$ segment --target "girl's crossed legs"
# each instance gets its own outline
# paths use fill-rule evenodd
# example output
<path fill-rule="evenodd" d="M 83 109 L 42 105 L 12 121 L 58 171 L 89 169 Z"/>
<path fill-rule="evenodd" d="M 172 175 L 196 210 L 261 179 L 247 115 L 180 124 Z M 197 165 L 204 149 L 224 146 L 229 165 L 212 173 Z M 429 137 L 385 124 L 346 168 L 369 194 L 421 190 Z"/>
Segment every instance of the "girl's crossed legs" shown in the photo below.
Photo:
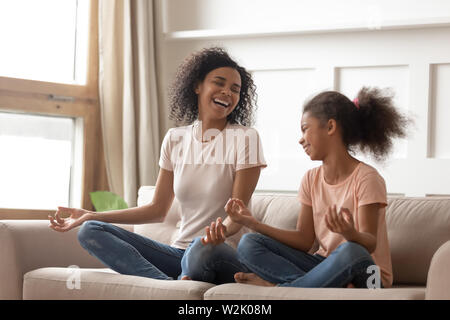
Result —
<path fill-rule="evenodd" d="M 264 235 L 253 233 L 243 236 L 238 247 L 238 259 L 256 275 L 247 275 L 239 274 L 240 282 L 245 282 L 259 284 L 274 285 L 290 287 L 345 287 L 351 283 L 358 288 L 367 288 L 367 281 L 370 276 L 367 268 L 375 264 L 368 251 L 359 244 L 352 242 L 344 242 L 326 258 L 319 255 L 314 255 L 292 248 Z"/>

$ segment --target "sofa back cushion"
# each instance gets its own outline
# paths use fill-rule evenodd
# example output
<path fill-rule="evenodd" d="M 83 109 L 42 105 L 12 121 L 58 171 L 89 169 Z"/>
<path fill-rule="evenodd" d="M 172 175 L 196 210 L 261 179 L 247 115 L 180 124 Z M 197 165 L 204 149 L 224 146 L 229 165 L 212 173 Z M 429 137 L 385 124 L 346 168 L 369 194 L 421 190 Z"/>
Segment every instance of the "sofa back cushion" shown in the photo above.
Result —
<path fill-rule="evenodd" d="M 393 268 L 394 282 L 398 284 L 426 284 L 429 266 L 433 255 L 441 245 L 450 239 L 450 197 L 397 197 L 399 198 L 389 198 L 386 213 L 386 218 Z"/>
<path fill-rule="evenodd" d="M 163 223 L 157 223 L 137 225 L 134 226 L 134 232 L 165 244 L 171 244 L 176 238 L 178 234 L 181 221 L 180 212 L 180 207 L 178 201 L 175 199 Z M 140 206 L 150 203 L 152 201 L 155 189 L 155 186 L 143 186 L 139 189 L 138 194 L 137 205 Z"/>
<path fill-rule="evenodd" d="M 439 198 L 435 197 L 417 198 L 397 197 L 388 199 L 388 206 L 386 212 L 386 218 L 393 268 L 394 284 L 414 284 L 425 285 L 429 266 L 434 252 L 444 243 L 450 239 L 450 197 Z M 270 225 L 286 229 L 295 229 L 300 206 L 296 194 L 290 193 L 256 193 L 252 196 L 251 205 L 252 214 L 259 220 Z M 175 200 L 164 222 L 154 224 L 136 225 L 133 231 L 169 245 L 176 237 L 179 229 L 180 215 L 178 202 Z M 138 206 L 151 202 L 155 187 L 145 186 L 139 189 Z M 318 248 L 316 243 L 311 252 Z"/>

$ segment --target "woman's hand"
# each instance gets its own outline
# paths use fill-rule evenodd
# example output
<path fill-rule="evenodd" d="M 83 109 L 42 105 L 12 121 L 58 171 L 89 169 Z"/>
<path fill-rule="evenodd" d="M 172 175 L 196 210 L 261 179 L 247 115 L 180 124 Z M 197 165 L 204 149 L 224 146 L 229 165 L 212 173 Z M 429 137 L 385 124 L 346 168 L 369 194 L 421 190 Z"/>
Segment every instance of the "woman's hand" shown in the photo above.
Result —
<path fill-rule="evenodd" d="M 245 205 L 240 199 L 229 199 L 225 206 L 225 210 L 230 218 L 233 222 L 241 224 L 250 228 L 254 230 L 254 226 L 258 221 L 253 217 L 251 213 Z"/>
<path fill-rule="evenodd" d="M 332 205 L 334 206 L 329 207 L 325 216 L 325 221 L 328 229 L 333 232 L 341 234 L 347 240 L 353 239 L 356 231 L 352 214 L 347 208 L 341 208 L 338 214 L 336 205 Z"/>
<path fill-rule="evenodd" d="M 48 216 L 50 223 L 49 227 L 56 231 L 61 232 L 65 232 L 70 230 L 80 225 L 85 221 L 87 221 L 90 217 L 92 212 L 82 209 L 70 208 L 62 207 L 58 207 L 58 209 L 54 215 L 50 215 Z M 63 214 L 70 216 L 67 218 L 62 218 L 61 216 Z"/>
<path fill-rule="evenodd" d="M 218 217 L 220 218 L 217 218 L 216 222 L 212 222 L 211 225 L 205 228 L 206 234 L 201 240 L 204 245 L 211 244 L 216 245 L 220 244 L 224 242 L 226 238 L 226 227 L 222 222 L 222 218 Z"/>

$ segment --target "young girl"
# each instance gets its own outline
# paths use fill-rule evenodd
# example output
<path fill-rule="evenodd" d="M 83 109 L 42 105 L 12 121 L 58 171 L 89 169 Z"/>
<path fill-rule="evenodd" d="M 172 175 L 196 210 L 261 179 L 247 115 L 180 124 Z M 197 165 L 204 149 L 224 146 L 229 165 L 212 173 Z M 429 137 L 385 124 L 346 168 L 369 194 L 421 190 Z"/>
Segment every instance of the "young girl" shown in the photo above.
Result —
<path fill-rule="evenodd" d="M 236 282 L 269 286 L 306 287 L 390 287 L 392 283 L 392 270 L 385 218 L 385 209 L 387 202 L 385 182 L 376 169 L 354 158 L 350 152 L 355 148 L 370 152 L 378 160 L 387 156 L 392 146 L 392 137 L 405 137 L 405 130 L 408 120 L 395 109 L 390 96 L 386 96 L 378 89 L 362 88 L 353 102 L 338 92 L 324 92 L 316 96 L 305 105 L 301 122 L 302 137 L 299 142 L 311 159 L 322 161 L 322 165 L 307 172 L 302 180 L 298 196 L 301 206 L 296 231 L 281 230 L 264 224 L 254 219 L 242 201 L 233 198 L 227 202 L 226 211 L 231 219 L 258 232 L 244 235 L 238 246 L 238 259 L 251 273 L 235 273 Z M 316 238 L 320 248 L 313 254 L 308 253 Z"/>
<path fill-rule="evenodd" d="M 255 87 L 251 76 L 244 68 L 240 66 L 221 48 L 210 48 L 197 52 L 184 61 L 180 67 L 170 91 L 171 118 L 183 126 L 170 129 L 163 140 L 159 164 L 160 170 L 152 202 L 144 206 L 108 212 L 92 212 L 85 210 L 59 207 L 55 215 L 49 217 L 51 223 L 50 227 L 57 231 L 64 232 L 82 224 L 78 232 L 78 238 L 82 247 L 109 267 L 119 273 L 159 279 L 177 279 L 181 272 L 181 261 L 186 249 L 195 237 L 202 235 L 204 225 L 212 220 L 225 219 L 224 224 L 227 228 L 226 234 L 237 243 L 239 239 L 241 226 L 225 218 L 224 204 L 231 197 L 239 197 L 245 202 L 249 201 L 259 178 L 260 168 L 266 164 L 262 155 L 252 163 L 244 163 L 249 154 L 244 145 L 229 143 L 224 132 L 228 129 L 240 130 L 258 139 L 257 131 L 249 127 L 255 105 Z M 171 245 L 161 243 L 118 227 L 111 223 L 128 224 L 141 224 L 164 221 L 174 198 L 176 196 L 181 208 L 181 225 L 179 235 Z M 66 219 L 61 218 L 62 212 L 71 216 Z"/>

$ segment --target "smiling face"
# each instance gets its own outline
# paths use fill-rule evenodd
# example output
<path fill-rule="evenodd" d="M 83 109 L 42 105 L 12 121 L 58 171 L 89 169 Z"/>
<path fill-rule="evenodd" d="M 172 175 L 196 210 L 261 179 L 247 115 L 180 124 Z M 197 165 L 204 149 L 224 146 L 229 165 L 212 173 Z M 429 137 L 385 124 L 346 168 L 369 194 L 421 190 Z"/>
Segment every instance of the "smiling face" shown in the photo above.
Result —
<path fill-rule="evenodd" d="M 313 116 L 308 112 L 305 112 L 302 117 L 301 122 L 301 130 L 303 134 L 299 142 L 302 146 L 305 152 L 310 158 L 312 160 L 323 160 L 327 154 L 329 138 L 329 127 L 326 123 L 325 125 L 317 118 Z"/>
<path fill-rule="evenodd" d="M 241 78 L 238 71 L 229 67 L 223 67 L 212 70 L 208 73 L 203 81 L 199 83 L 195 89 L 195 92 L 198 96 L 198 100 L 199 120 L 226 120 L 227 116 L 235 109 L 239 101 L 241 85 Z"/>

